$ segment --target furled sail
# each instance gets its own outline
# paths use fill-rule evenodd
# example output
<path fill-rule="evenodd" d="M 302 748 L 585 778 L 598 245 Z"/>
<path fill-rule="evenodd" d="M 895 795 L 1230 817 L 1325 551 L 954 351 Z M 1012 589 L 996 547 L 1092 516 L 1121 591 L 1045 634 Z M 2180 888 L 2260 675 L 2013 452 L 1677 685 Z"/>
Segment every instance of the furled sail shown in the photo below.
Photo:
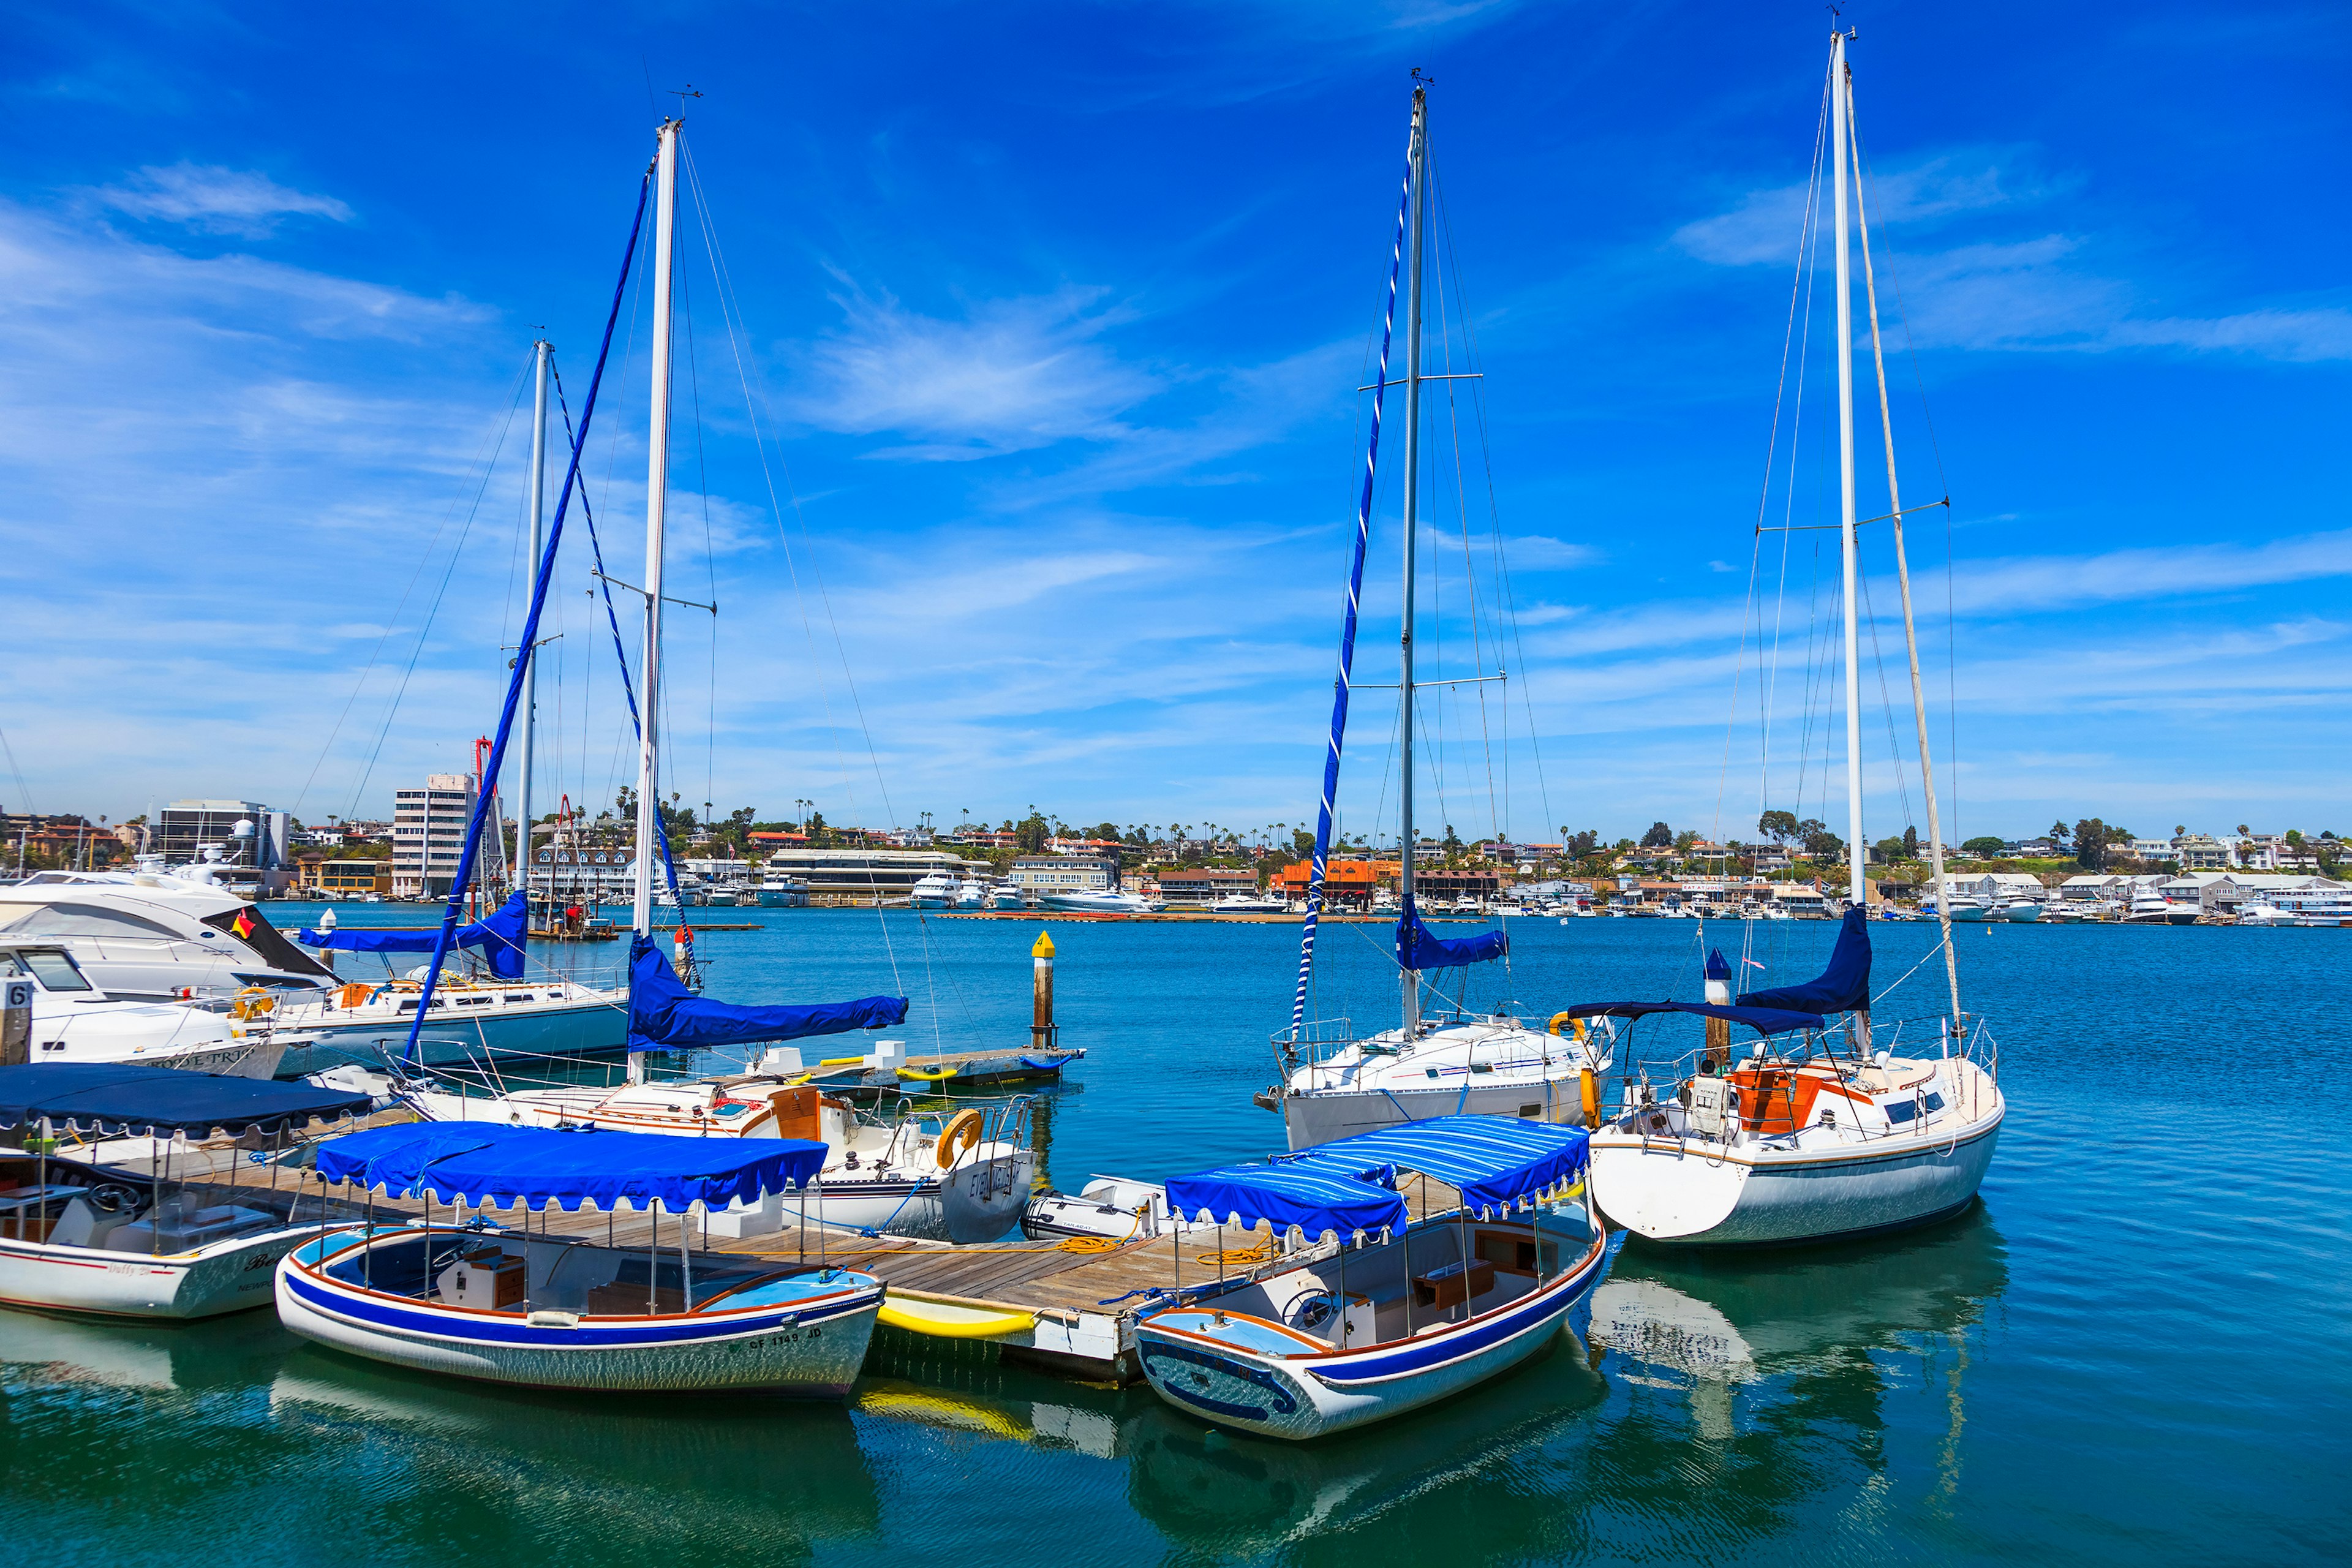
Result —
<path fill-rule="evenodd" d="M 687 989 L 648 937 L 633 937 L 630 957 L 630 1005 L 627 1048 L 631 1052 L 692 1049 L 748 1043 L 786 1040 L 897 1026 L 904 1022 L 909 1003 L 903 997 L 874 996 L 844 1003 L 801 1005 L 735 1005 L 700 997 Z"/>
<path fill-rule="evenodd" d="M 527 895 L 518 889 L 497 912 L 458 929 L 447 939 L 453 946 L 482 949 L 491 974 L 501 979 L 520 979 L 525 973 L 524 942 L 528 932 Z M 315 949 L 358 952 L 434 952 L 443 940 L 443 928 L 373 929 L 341 927 L 331 930 L 301 929 L 296 940 Z"/>
<path fill-rule="evenodd" d="M 1441 939 L 1430 931 L 1421 919 L 1415 900 L 1406 899 L 1396 930 L 1396 957 L 1401 969 L 1424 971 L 1465 966 L 1494 960 L 1507 952 L 1507 933 L 1498 930 L 1465 939 Z"/>
<path fill-rule="evenodd" d="M 1803 984 L 1744 993 L 1736 997 L 1738 1006 L 1780 1009 L 1824 1015 L 1866 1010 L 1870 1003 L 1871 947 L 1864 910 L 1858 904 L 1849 907 L 1843 916 L 1840 933 L 1825 971 L 1817 979 Z"/>

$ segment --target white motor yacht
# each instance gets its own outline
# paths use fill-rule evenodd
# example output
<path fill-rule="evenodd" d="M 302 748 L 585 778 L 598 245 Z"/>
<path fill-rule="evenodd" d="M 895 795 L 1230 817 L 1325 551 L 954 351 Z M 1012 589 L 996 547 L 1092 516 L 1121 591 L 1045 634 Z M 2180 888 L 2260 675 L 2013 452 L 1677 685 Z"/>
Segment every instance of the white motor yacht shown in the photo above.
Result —
<path fill-rule="evenodd" d="M 957 895 L 959 884 L 956 878 L 943 871 L 935 871 L 923 877 L 914 884 L 909 898 L 910 906 L 917 909 L 943 909 L 950 906 Z"/>
<path fill-rule="evenodd" d="M 985 910 L 988 900 L 988 891 L 978 880 L 967 878 L 957 886 L 951 907 L 961 912 L 972 912 Z"/>
<path fill-rule="evenodd" d="M 1132 915 L 1155 912 L 1157 906 L 1139 894 L 1112 889 L 1073 889 L 1065 891 L 1047 891 L 1041 900 L 1046 909 L 1067 912 Z"/>
<path fill-rule="evenodd" d="M 2002 910 L 2003 917 L 2009 921 L 2021 923 L 2036 921 L 2042 918 L 2045 907 L 2036 900 L 2021 899 L 2011 902 Z"/>
<path fill-rule="evenodd" d="M 189 1003 L 157 1003 L 116 999 L 91 982 L 62 943 L 0 940 L 0 984 L 29 990 L 31 1028 L 26 1042 L 26 1061 L 36 1064 L 132 1063 L 232 1077 L 268 1079 L 277 1072 L 285 1047 L 257 1035 L 251 1037 L 230 1016 Z"/>
<path fill-rule="evenodd" d="M 755 885 L 755 897 L 759 907 L 780 908 L 807 907 L 809 901 L 809 889 L 805 880 L 782 872 L 763 874 Z"/>
<path fill-rule="evenodd" d="M 1267 893 L 1244 893 L 1236 892 L 1220 899 L 1210 906 L 1210 913 L 1223 915 L 1282 914 L 1287 912 L 1288 906 L 1286 900 L 1277 895 Z"/>
<path fill-rule="evenodd" d="M 997 885 L 988 896 L 988 909 L 1003 911 L 1018 911 L 1027 907 L 1025 898 L 1019 888 L 1008 882 Z"/>
<path fill-rule="evenodd" d="M 2123 916 L 2124 923 L 2140 925 L 2192 923 L 2197 912 L 2192 906 L 2189 910 L 2189 921 L 2177 923 L 2173 918 L 2178 911 L 2177 907 L 2151 888 L 2144 887 L 2136 890 Z"/>
<path fill-rule="evenodd" d="M 0 939 L 37 939 L 63 944 L 89 981 L 115 999 L 180 1000 L 228 997 L 255 987 L 285 994 L 330 988 L 338 983 L 332 971 L 298 948 L 250 901 L 210 882 L 143 870 L 136 872 L 43 871 L 0 889 Z"/>

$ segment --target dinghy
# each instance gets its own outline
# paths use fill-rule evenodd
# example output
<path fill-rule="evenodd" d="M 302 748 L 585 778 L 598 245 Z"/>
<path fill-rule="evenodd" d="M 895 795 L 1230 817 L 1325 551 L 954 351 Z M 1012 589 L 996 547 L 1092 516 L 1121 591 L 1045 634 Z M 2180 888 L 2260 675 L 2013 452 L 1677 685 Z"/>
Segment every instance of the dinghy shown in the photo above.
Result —
<path fill-rule="evenodd" d="M 1459 1116 L 1420 1121 L 1325 1144 L 1305 1153 L 1175 1179 L 1166 1185 L 1169 1206 L 1195 1222 L 1333 1237 L 1332 1245 L 1306 1248 L 1291 1261 L 1193 1290 L 1138 1322 L 1138 1357 L 1155 1392 L 1185 1413 L 1265 1436 L 1312 1439 L 1403 1414 L 1497 1376 L 1542 1351 L 1606 1273 L 1612 1244 L 1581 1182 L 1588 1136 L 1582 1130 L 1500 1117 Z M 1401 1172 L 1451 1184 L 1460 1206 L 1410 1222 Z"/>
<path fill-rule="evenodd" d="M 317 1237 L 289 1254 L 276 1273 L 278 1313 L 289 1330 L 323 1344 L 382 1362 L 483 1381 L 592 1392 L 758 1392 L 804 1397 L 839 1397 L 862 1364 L 884 1292 L 873 1277 L 833 1267 L 791 1267 L 695 1249 L 698 1215 L 804 1186 L 824 1163 L 824 1145 L 797 1139 L 690 1140 L 656 1135 L 474 1125 L 413 1124 L 359 1132 L 320 1147 L 320 1177 L 427 1202 L 424 1222 Z M 627 1239 L 608 1221 L 606 1245 L 529 1226 L 531 1210 L 579 1210 L 583 1203 L 631 1215 Z M 523 1206 L 522 1226 L 434 1225 L 431 1205 Z"/>
<path fill-rule="evenodd" d="M 192 1151 L 186 1142 L 226 1133 L 255 1150 L 298 1135 L 313 1122 L 368 1113 L 370 1098 L 304 1085 L 213 1076 L 142 1065 L 57 1063 L 0 1068 L 0 1125 L 29 1126 L 36 1133 L 28 1151 L 0 1151 L 0 1304 L 54 1310 L 143 1318 L 200 1318 L 265 1304 L 273 1266 L 296 1244 L 316 1240 L 327 1220 L 322 1205 L 271 1164 L 266 1176 L 236 1181 L 245 1150 Z M 101 1144 L 52 1145 L 74 1133 L 107 1140 Z"/>

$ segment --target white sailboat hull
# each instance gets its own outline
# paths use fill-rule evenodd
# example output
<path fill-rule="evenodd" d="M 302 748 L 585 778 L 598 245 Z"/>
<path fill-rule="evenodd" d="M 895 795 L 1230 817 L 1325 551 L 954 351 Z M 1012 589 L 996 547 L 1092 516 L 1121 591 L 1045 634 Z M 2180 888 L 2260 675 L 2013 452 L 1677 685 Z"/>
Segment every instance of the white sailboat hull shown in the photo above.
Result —
<path fill-rule="evenodd" d="M 1729 1149 L 1700 1138 L 1643 1137 L 1612 1127 L 1595 1134 L 1591 1145 L 1594 1199 L 1612 1221 L 1655 1241 L 1710 1245 L 1765 1245 L 1858 1237 L 1918 1224 L 1958 1212 L 1975 1198 L 1992 1157 L 2005 1110 L 1996 1097 L 1990 1113 L 1969 1122 L 1816 1151 L 1751 1146 Z"/>
<path fill-rule="evenodd" d="M 224 1242 L 192 1252 L 161 1256 L 0 1238 L 0 1305 L 105 1316 L 163 1319 L 197 1319 L 267 1305 L 275 1265 L 294 1247 L 320 1237 L 319 1226 L 309 1225 Z"/>

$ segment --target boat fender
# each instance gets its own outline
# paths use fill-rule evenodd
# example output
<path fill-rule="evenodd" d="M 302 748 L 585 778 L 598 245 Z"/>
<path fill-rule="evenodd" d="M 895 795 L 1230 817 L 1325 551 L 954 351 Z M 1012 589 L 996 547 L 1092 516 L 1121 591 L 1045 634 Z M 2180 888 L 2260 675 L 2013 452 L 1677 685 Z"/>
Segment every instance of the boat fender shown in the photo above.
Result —
<path fill-rule="evenodd" d="M 935 1161 L 942 1170 L 951 1168 L 960 1152 L 976 1147 L 982 1136 L 983 1118 L 979 1110 L 968 1108 L 956 1113 L 944 1126 L 935 1146 Z"/>
<path fill-rule="evenodd" d="M 532 1310 L 526 1320 L 528 1327 L 573 1329 L 579 1327 L 580 1315 L 567 1311 L 543 1309 Z"/>
<path fill-rule="evenodd" d="M 1584 1019 L 1571 1017 L 1564 1012 L 1552 1016 L 1548 1032 L 1556 1037 L 1561 1036 L 1565 1029 L 1577 1043 L 1583 1044 L 1588 1037 L 1588 1025 Z"/>

